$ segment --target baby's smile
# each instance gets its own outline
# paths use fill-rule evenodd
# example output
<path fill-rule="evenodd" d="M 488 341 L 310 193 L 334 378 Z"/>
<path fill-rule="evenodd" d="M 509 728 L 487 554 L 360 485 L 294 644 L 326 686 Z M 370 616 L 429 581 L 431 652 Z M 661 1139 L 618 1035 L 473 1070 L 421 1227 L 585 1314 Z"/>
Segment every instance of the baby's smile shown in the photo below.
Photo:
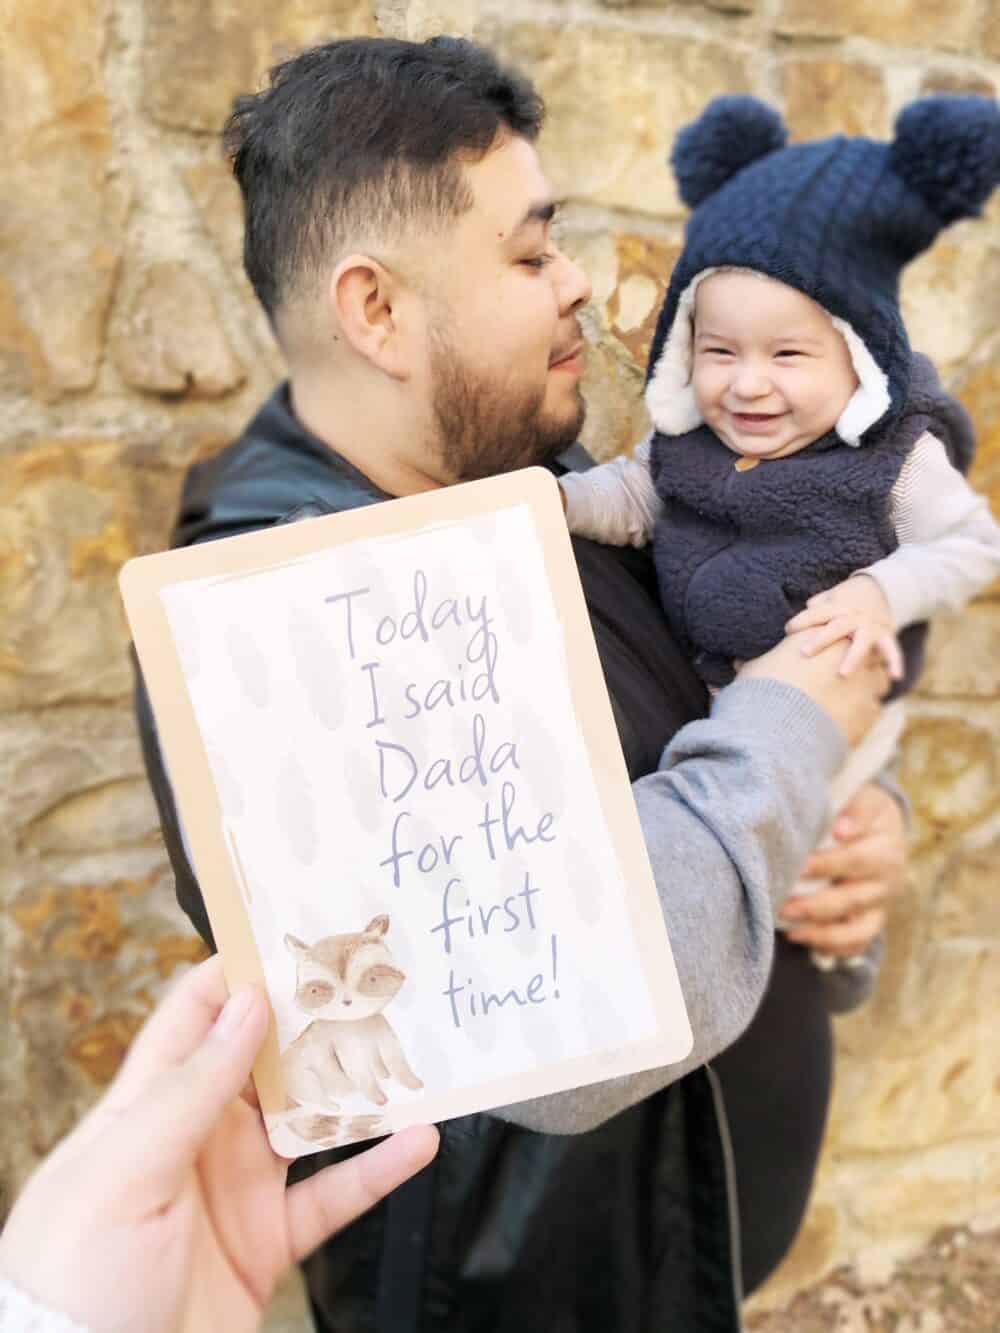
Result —
<path fill-rule="evenodd" d="M 765 433 L 777 421 L 783 417 L 785 413 L 774 412 L 770 413 L 748 412 L 736 410 L 730 410 L 730 415 L 740 428 L 751 433 Z"/>
<path fill-rule="evenodd" d="M 692 383 L 700 416 L 724 443 L 737 454 L 758 458 L 779 458 L 799 451 L 832 430 L 858 384 L 847 347 L 827 313 L 804 294 L 779 281 L 743 271 L 724 271 L 708 276 L 696 290 Z"/>

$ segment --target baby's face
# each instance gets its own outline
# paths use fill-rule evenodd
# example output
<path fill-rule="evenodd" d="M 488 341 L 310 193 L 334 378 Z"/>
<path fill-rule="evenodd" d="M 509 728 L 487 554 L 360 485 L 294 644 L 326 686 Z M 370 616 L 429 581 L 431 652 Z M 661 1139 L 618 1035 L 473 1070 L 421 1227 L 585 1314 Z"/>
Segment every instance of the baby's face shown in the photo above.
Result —
<path fill-rule="evenodd" d="M 723 442 L 737 454 L 770 460 L 796 453 L 832 429 L 858 385 L 846 344 L 822 308 L 802 293 L 778 281 L 744 273 L 718 273 L 704 280 L 696 290 L 692 385 L 701 416 Z"/>

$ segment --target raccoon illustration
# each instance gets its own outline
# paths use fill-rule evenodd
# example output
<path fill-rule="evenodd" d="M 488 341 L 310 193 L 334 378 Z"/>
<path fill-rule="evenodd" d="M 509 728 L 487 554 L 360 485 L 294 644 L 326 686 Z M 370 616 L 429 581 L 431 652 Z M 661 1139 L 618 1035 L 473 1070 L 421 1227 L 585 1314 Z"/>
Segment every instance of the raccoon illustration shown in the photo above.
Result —
<path fill-rule="evenodd" d="M 385 941 L 390 917 L 381 914 L 370 921 L 363 931 L 325 937 L 310 946 L 289 933 L 284 941 L 297 963 L 295 1004 L 314 1019 L 282 1053 L 281 1062 L 289 1108 L 306 1103 L 334 1111 L 339 1110 L 338 1098 L 360 1091 L 369 1102 L 381 1107 L 389 1101 L 382 1085 L 390 1076 L 411 1091 L 424 1086 L 410 1067 L 396 1033 L 382 1012 L 406 981 Z M 302 1137 L 317 1139 L 335 1135 L 351 1121 L 324 1114 L 297 1118 L 294 1127 Z M 377 1132 L 377 1117 L 354 1117 L 356 1130 Z"/>

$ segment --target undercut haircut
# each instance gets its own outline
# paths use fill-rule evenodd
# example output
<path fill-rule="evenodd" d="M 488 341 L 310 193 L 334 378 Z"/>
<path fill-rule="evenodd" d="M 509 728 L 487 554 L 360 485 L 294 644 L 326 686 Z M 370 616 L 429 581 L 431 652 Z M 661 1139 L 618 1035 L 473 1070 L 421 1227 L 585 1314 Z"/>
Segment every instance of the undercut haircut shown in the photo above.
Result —
<path fill-rule="evenodd" d="M 482 159 L 505 132 L 535 141 L 545 115 L 542 101 L 526 77 L 502 67 L 490 52 L 466 39 L 437 37 L 422 43 L 376 38 L 343 39 L 309 49 L 274 67 L 262 91 L 238 98 L 224 129 L 223 142 L 245 202 L 244 264 L 249 279 L 273 327 L 282 305 L 317 281 L 348 249 L 365 242 L 391 241 L 414 227 L 433 229 L 458 218 L 474 202 L 461 165 Z"/>

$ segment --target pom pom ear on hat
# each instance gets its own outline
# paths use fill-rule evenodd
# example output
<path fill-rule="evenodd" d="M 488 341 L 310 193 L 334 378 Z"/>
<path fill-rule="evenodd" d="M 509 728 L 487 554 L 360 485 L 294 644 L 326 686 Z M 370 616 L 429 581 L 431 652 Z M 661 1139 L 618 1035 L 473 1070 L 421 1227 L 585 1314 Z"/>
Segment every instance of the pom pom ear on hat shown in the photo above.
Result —
<path fill-rule="evenodd" d="M 981 96 L 932 95 L 909 104 L 898 117 L 889 161 L 897 175 L 919 194 L 944 224 L 976 215 L 1000 181 L 1000 106 L 995 99 Z"/>
<path fill-rule="evenodd" d="M 713 99 L 698 118 L 679 132 L 671 156 L 671 162 L 683 201 L 691 208 L 695 208 L 745 166 L 784 146 L 787 140 L 787 130 L 780 116 L 773 108 L 753 97 L 741 95 L 731 95 Z"/>

